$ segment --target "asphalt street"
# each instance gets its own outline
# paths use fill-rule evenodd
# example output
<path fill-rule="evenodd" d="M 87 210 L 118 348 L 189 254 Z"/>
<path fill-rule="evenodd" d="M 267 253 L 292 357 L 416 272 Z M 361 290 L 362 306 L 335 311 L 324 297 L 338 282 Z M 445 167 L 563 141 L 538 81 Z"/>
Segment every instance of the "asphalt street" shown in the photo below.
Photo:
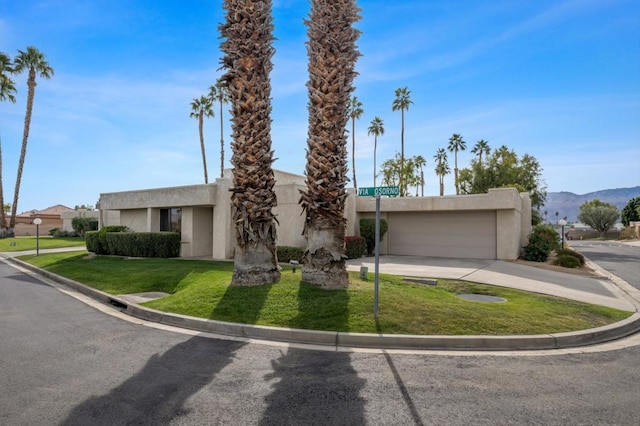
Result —
<path fill-rule="evenodd" d="M 636 425 L 640 416 L 640 338 L 634 336 L 618 349 L 609 346 L 557 352 L 490 354 L 459 353 L 330 352 L 297 348 L 285 345 L 273 346 L 178 333 L 144 326 L 115 316 L 119 311 L 104 306 L 100 311 L 1 262 L 0 267 L 0 425 L 118 425 L 122 424 L 163 425 L 316 425 L 509 424 L 603 424 Z"/>
<path fill-rule="evenodd" d="M 614 241 L 585 241 L 573 240 L 568 242 L 570 247 L 577 250 L 609 272 L 619 277 L 636 288 L 640 290 L 640 246 L 621 243 Z"/>

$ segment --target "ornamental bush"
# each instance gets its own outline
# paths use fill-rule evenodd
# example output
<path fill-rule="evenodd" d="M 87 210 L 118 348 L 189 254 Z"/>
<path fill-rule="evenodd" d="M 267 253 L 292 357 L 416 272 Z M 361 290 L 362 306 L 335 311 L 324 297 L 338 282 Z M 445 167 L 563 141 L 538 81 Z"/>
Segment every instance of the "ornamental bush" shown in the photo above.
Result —
<path fill-rule="evenodd" d="M 556 230 L 552 227 L 548 225 L 536 225 L 529 237 L 528 245 L 524 247 L 525 259 L 530 261 L 545 262 L 548 258 L 552 250 L 560 250 L 559 236 Z"/>
<path fill-rule="evenodd" d="M 284 246 L 277 246 L 277 256 L 278 262 L 283 263 L 289 263 L 291 260 L 295 260 L 301 263 L 304 255 L 305 248 L 300 247 Z"/>
<path fill-rule="evenodd" d="M 359 223 L 360 231 L 360 235 L 365 239 L 369 255 L 374 252 L 375 246 L 375 218 L 362 218 Z M 380 240 L 382 241 L 385 235 L 388 230 L 388 222 L 384 219 L 380 219 Z"/>
<path fill-rule="evenodd" d="M 359 258 L 367 254 L 367 244 L 364 238 L 357 236 L 346 236 L 345 239 L 345 247 L 346 255 L 348 259 L 354 259 Z"/>
<path fill-rule="evenodd" d="M 568 254 L 561 254 L 554 260 L 553 264 L 559 266 L 567 268 L 579 268 L 581 265 L 579 258 L 575 256 Z"/>
<path fill-rule="evenodd" d="M 580 253 L 576 251 L 569 249 L 564 248 L 566 249 L 562 249 L 556 250 L 556 255 L 557 253 L 558 257 L 566 255 L 575 257 L 579 262 L 579 266 L 583 266 L 585 263 L 585 256 Z"/>

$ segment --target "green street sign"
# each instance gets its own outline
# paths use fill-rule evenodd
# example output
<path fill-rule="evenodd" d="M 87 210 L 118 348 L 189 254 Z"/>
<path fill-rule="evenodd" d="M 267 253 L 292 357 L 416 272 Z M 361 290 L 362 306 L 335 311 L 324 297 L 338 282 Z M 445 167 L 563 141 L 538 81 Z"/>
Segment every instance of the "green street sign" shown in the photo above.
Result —
<path fill-rule="evenodd" d="M 364 187 L 358 188 L 358 196 L 374 196 L 378 195 L 383 196 L 399 196 L 399 186 L 387 186 L 385 187 Z"/>

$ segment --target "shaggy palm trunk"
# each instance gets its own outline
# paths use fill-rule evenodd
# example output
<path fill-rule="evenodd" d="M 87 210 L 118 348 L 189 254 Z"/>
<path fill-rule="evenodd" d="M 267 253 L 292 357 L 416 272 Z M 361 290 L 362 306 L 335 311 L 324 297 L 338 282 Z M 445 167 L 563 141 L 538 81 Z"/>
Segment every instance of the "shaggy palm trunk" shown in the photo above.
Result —
<path fill-rule="evenodd" d="M 206 157 L 205 145 L 204 141 L 203 126 L 203 115 L 204 115 L 203 111 L 200 111 L 198 117 L 199 133 L 201 148 L 204 172 L 204 178 L 205 184 L 208 184 L 208 175 Z"/>
<path fill-rule="evenodd" d="M 222 78 L 227 84 L 231 101 L 233 185 L 231 189 L 232 218 L 236 236 L 235 259 L 232 286 L 272 284 L 281 278 L 276 255 L 276 217 L 271 211 L 277 204 L 274 188 L 275 180 L 272 168 L 273 156 L 270 137 L 271 89 L 269 74 L 272 68 L 271 58 L 274 54 L 272 28 L 271 0 L 225 0 L 223 7 L 226 11 L 226 22 L 220 25 L 222 36 L 227 39 L 221 43 L 221 48 L 225 55 L 221 61 L 227 72 Z"/>
<path fill-rule="evenodd" d="M 346 124 L 349 118 L 350 93 L 355 89 L 352 84 L 356 75 L 355 64 L 359 55 L 355 43 L 360 33 L 351 25 L 361 18 L 355 0 L 312 0 L 310 18 L 306 22 L 309 40 L 307 44 L 309 80 L 307 84 L 309 99 L 308 105 L 309 117 L 306 175 L 306 190 L 302 190 L 300 202 L 306 215 L 304 232 L 307 242 L 301 280 L 325 288 L 346 288 L 348 284 L 348 275 L 346 271 L 344 243 L 346 221 L 344 217 L 344 209 L 347 196 L 346 185 L 348 180 Z"/>
<path fill-rule="evenodd" d="M 21 151 L 18 166 L 17 175 L 9 227 L 10 231 L 14 229 L 15 225 L 21 180 L 26 155 L 29 132 L 35 91 L 36 81 L 35 82 L 36 75 L 35 68 L 30 68 L 27 82 L 28 90 L 27 102 Z"/>

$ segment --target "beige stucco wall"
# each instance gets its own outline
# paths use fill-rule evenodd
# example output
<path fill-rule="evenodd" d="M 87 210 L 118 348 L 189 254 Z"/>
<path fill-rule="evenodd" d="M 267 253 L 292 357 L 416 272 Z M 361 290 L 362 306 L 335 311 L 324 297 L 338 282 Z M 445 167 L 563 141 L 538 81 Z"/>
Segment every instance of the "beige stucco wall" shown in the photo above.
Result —
<path fill-rule="evenodd" d="M 233 257 L 235 237 L 231 221 L 230 188 L 232 184 L 231 172 L 226 169 L 224 178 L 218 179 L 212 184 L 102 194 L 99 201 L 101 225 L 124 224 L 135 231 L 155 231 L 159 229 L 159 208 L 178 207 L 182 209 L 182 256 L 210 256 L 215 259 L 229 259 Z M 388 214 L 396 212 L 458 212 L 493 211 L 496 216 L 496 258 L 501 259 L 516 259 L 531 229 L 531 202 L 528 194 L 519 194 L 515 188 L 490 189 L 487 194 L 434 197 L 381 198 L 381 218 L 388 218 Z M 307 243 L 303 236 L 304 218 L 299 204 L 300 190 L 305 188 L 303 176 L 276 171 L 276 184 L 275 188 L 278 204 L 275 210 L 279 223 L 277 230 L 278 245 L 304 247 Z M 375 217 L 375 199 L 371 197 L 356 197 L 354 189 L 348 189 L 345 214 L 346 222 L 345 235 L 359 235 L 359 220 L 363 217 Z M 388 242 L 386 237 L 381 243 L 381 254 L 388 253 Z"/>
<path fill-rule="evenodd" d="M 80 209 L 73 212 L 63 212 L 59 215 L 62 220 L 62 230 L 70 232 L 73 231 L 72 220 L 76 217 L 82 217 L 99 219 L 99 211 L 95 210 L 89 211 Z"/>

